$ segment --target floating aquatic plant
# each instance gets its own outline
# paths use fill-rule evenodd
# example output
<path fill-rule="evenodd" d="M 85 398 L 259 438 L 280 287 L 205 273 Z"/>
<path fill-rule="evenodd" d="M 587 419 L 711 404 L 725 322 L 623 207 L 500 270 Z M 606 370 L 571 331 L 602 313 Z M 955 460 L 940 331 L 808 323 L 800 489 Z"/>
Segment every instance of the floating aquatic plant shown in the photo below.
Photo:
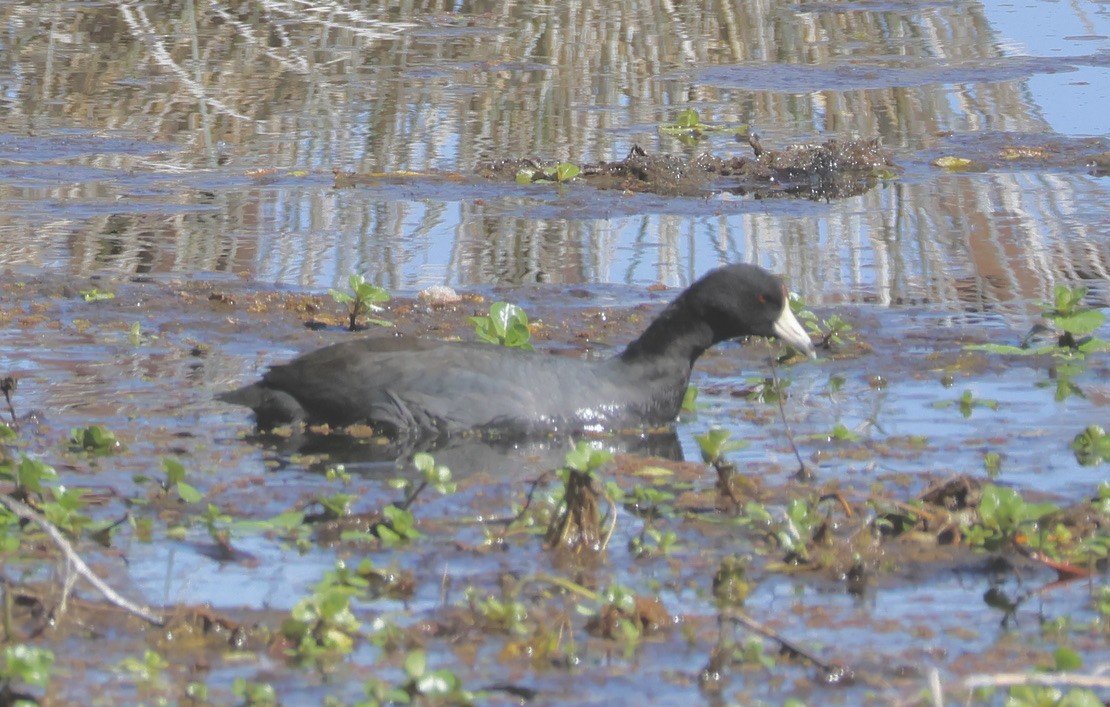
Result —
<path fill-rule="evenodd" d="M 488 316 L 473 316 L 469 318 L 480 341 L 530 351 L 534 348 L 530 342 L 531 333 L 527 315 L 522 308 L 514 304 L 503 302 L 495 302 L 490 307 Z"/>

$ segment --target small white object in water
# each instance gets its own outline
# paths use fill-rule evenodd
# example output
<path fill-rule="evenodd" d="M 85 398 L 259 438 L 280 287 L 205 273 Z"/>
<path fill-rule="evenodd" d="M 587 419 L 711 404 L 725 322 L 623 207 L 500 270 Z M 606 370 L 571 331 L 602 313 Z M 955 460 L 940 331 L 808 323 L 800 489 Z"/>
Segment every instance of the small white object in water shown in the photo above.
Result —
<path fill-rule="evenodd" d="M 418 299 L 427 304 L 435 306 L 439 306 L 456 303 L 462 299 L 460 295 L 450 287 L 442 285 L 436 285 L 426 288 L 418 293 Z"/>

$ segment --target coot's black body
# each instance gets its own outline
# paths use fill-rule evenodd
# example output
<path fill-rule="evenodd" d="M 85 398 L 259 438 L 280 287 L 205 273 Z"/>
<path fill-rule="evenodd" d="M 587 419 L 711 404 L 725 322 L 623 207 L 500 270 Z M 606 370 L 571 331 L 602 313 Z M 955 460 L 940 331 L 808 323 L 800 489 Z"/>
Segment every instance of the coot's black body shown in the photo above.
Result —
<path fill-rule="evenodd" d="M 713 270 L 684 291 L 619 356 L 605 360 L 572 359 L 477 343 L 450 342 L 417 338 L 375 337 L 334 344 L 271 368 L 258 382 L 220 396 L 223 400 L 253 408 L 260 429 L 290 423 L 327 423 L 335 427 L 364 422 L 391 436 L 439 437 L 474 430 L 519 435 L 669 424 L 677 417 L 693 366 L 704 350 L 721 341 L 744 335 L 773 336 L 812 356 L 813 345 L 789 309 L 782 281 L 759 267 L 741 264 Z"/>

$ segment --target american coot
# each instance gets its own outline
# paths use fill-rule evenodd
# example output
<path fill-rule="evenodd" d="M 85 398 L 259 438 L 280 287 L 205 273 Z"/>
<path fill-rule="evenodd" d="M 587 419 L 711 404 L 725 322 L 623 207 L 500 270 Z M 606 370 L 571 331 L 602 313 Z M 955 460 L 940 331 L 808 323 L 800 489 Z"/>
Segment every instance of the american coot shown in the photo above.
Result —
<path fill-rule="evenodd" d="M 587 360 L 532 353 L 488 344 L 391 337 L 368 338 L 333 344 L 267 370 L 261 381 L 218 396 L 223 400 L 252 408 L 262 430 L 287 423 L 328 423 L 336 427 L 365 422 L 390 437 L 441 437 L 473 429 L 515 435 L 667 424 L 676 420 L 694 363 L 707 348 L 721 341 L 745 335 L 775 336 L 812 357 L 814 345 L 788 307 L 785 287 L 777 277 L 754 265 L 739 264 L 712 270 L 680 294 L 618 357 L 602 360 Z"/>

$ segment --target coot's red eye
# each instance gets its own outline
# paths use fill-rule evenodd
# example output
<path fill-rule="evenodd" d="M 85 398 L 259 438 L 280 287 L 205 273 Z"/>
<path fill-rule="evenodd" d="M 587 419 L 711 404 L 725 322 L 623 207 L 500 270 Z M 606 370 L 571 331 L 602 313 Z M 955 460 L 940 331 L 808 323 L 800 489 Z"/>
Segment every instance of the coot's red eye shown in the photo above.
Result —
<path fill-rule="evenodd" d="M 765 295 L 761 294 L 758 297 L 760 304 L 766 304 L 766 299 Z"/>

